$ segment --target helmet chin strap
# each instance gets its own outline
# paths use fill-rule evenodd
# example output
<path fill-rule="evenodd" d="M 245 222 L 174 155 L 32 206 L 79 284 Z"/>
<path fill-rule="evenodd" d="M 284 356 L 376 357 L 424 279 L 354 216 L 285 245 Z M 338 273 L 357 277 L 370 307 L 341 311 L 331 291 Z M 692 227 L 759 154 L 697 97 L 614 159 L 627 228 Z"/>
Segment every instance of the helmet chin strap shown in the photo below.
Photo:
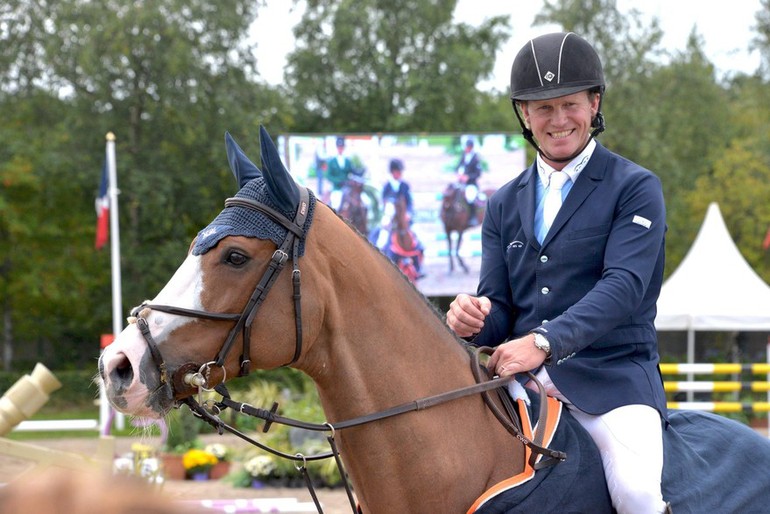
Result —
<path fill-rule="evenodd" d="M 599 108 L 592 121 L 591 125 L 594 129 L 582 147 L 571 155 L 564 158 L 555 158 L 548 155 L 541 149 L 535 140 L 532 131 L 526 125 L 521 117 L 515 100 L 512 100 L 513 109 L 521 127 L 523 136 L 537 151 L 542 157 L 553 162 L 563 163 L 564 162 L 569 162 L 579 155 L 587 147 L 591 140 L 605 130 L 605 121 L 601 109 L 601 100 L 600 98 Z"/>

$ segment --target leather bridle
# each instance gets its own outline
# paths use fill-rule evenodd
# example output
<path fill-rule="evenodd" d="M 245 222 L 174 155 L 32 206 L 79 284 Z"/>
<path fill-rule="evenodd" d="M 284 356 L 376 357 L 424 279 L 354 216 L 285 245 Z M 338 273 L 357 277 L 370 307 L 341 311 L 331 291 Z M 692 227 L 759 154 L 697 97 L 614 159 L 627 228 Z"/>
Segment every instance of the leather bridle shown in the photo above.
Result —
<path fill-rule="evenodd" d="M 174 397 L 180 397 L 193 387 L 211 388 L 208 380 L 211 366 L 220 367 L 223 371 L 226 358 L 233 346 L 238 334 L 242 334 L 242 353 L 240 357 L 240 376 L 247 375 L 251 369 L 250 348 L 251 328 L 257 312 L 289 258 L 292 258 L 293 268 L 292 279 L 295 316 L 296 338 L 295 350 L 292 359 L 285 366 L 295 363 L 301 355 L 302 347 L 301 290 L 299 263 L 300 244 L 306 235 L 304 229 L 310 206 L 310 195 L 307 188 L 299 187 L 300 199 L 294 219 L 290 220 L 278 211 L 258 201 L 241 197 L 228 198 L 225 202 L 225 207 L 242 207 L 263 213 L 288 231 L 281 245 L 275 250 L 264 273 L 241 313 L 214 313 L 206 311 L 145 302 L 131 310 L 130 322 L 135 322 L 146 341 L 152 357 L 159 371 L 160 387 L 171 385 Z M 234 321 L 235 323 L 214 360 L 202 365 L 191 363 L 183 365 L 178 369 L 173 378 L 173 384 L 169 384 L 167 367 L 156 342 L 151 334 L 146 317 L 148 309 L 164 312 L 175 315 L 218 321 Z M 191 383 L 188 375 L 197 370 L 202 379 L 195 383 Z"/>

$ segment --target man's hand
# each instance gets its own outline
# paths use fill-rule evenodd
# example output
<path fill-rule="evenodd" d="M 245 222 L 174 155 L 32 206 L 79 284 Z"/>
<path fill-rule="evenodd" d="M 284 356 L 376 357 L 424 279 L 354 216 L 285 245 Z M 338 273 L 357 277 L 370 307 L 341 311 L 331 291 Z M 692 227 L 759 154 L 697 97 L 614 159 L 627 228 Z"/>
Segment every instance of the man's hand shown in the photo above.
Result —
<path fill-rule="evenodd" d="M 534 344 L 534 334 L 528 334 L 520 338 L 499 345 L 491 356 L 488 362 L 488 367 L 495 370 L 498 376 L 503 377 L 522 372 L 530 371 L 540 366 L 545 361 L 546 357 L 545 352 L 537 348 Z"/>
<path fill-rule="evenodd" d="M 480 332 L 484 325 L 484 319 L 489 315 L 491 308 L 491 301 L 486 297 L 475 297 L 461 293 L 452 302 L 446 317 L 448 326 L 460 337 L 470 337 Z"/>

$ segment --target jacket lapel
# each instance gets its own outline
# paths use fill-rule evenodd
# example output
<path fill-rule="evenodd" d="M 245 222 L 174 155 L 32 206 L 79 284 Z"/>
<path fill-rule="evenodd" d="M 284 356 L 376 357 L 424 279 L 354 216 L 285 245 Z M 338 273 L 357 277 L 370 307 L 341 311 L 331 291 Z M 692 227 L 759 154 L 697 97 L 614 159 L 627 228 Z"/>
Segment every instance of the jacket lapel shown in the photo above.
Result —
<path fill-rule="evenodd" d="M 539 250 L 540 246 L 534 233 L 534 218 L 536 207 L 535 201 L 536 193 L 535 195 L 537 177 L 535 164 L 533 164 L 523 173 L 525 174 L 519 184 L 519 189 L 517 193 L 517 203 L 520 207 L 518 209 L 523 231 L 527 239 L 534 248 Z"/>

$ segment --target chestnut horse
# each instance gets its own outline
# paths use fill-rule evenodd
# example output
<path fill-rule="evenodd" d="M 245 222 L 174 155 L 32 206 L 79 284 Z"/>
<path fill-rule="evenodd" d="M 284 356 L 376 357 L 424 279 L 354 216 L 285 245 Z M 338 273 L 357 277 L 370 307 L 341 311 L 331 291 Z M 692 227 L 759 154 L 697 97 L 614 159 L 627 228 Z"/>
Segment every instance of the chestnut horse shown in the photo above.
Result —
<path fill-rule="evenodd" d="M 316 385 L 327 421 L 332 424 L 476 384 L 468 351 L 447 327 L 442 317 L 388 259 L 323 203 L 299 196 L 301 191 L 283 166 L 264 128 L 261 134 L 263 171 L 249 162 L 228 134 L 228 158 L 242 188 L 213 223 L 199 233 L 184 263 L 157 296 L 101 355 L 99 368 L 109 400 L 120 411 L 139 416 L 160 417 L 197 390 L 186 385 L 180 375 L 211 362 L 213 381 L 236 376 L 248 365 L 238 358 L 243 356 L 256 367 L 269 369 L 288 364 L 310 376 Z M 501 424 L 478 393 L 421 410 L 338 431 L 338 446 L 363 513 L 463 513 L 492 486 L 525 472 L 528 449 Z M 277 253 L 282 262 L 300 265 L 301 273 L 275 273 Z M 254 295 L 268 274 L 274 278 L 268 301 Z M 584 473 L 603 483 L 603 471 L 595 468 Z M 295 304 L 296 281 L 301 275 L 301 302 Z M 289 223 L 299 208 L 308 220 Z M 245 346 L 224 353 L 219 350 L 243 341 Z M 255 322 L 247 327 L 243 316 L 217 313 L 242 313 Z M 251 213 L 248 206 L 259 202 L 266 205 Z M 284 241 L 299 233 L 288 249 Z"/>
<path fill-rule="evenodd" d="M 335 438 L 363 514 L 391 513 L 536 512 L 612 512 L 596 447 L 588 443 L 556 465 L 534 472 L 527 439 L 514 438 L 478 393 L 439 403 L 420 401 L 477 385 L 468 348 L 449 331 L 442 317 L 386 257 L 306 189 L 299 187 L 283 166 L 266 131 L 261 129 L 262 171 L 250 162 L 230 136 L 226 135 L 228 159 L 241 189 L 212 223 L 198 234 L 187 256 L 170 281 L 150 303 L 145 303 L 132 321 L 99 358 L 99 373 L 109 400 L 119 411 L 138 416 L 161 417 L 198 390 L 186 381 L 192 371 L 205 369 L 208 386 L 257 368 L 270 369 L 288 364 L 313 378 L 329 425 L 339 425 Z M 745 495 L 748 490 L 770 491 L 760 472 L 768 462 L 753 439 L 749 449 L 731 440 L 729 451 L 719 447 L 719 456 L 734 452 L 756 477 L 727 496 Z M 694 486 L 695 478 L 708 474 L 701 463 L 678 489 L 683 506 L 705 491 Z M 524 501 L 497 506 L 511 480 L 533 487 Z M 413 403 L 416 408 L 368 423 L 343 426 L 344 422 Z M 566 409 L 558 409 L 559 418 L 547 417 L 541 425 L 563 425 L 571 419 Z M 732 480 L 736 470 L 722 467 L 715 480 Z M 541 477 L 559 475 L 568 479 L 560 485 L 548 485 Z M 683 452 L 671 461 L 682 466 Z M 727 497 L 713 486 L 721 502 Z M 281 273 L 284 266 L 293 267 L 294 272 Z M 750 467 L 754 458 L 762 467 Z"/>
<path fill-rule="evenodd" d="M 464 272 L 468 273 L 469 269 L 459 253 L 462 244 L 464 232 L 471 227 L 471 221 L 470 206 L 465 196 L 465 190 L 463 185 L 458 183 L 449 183 L 443 192 L 440 218 L 444 227 L 448 246 L 449 270 L 450 274 L 454 272 L 454 263 L 455 259 Z M 480 225 L 484 215 L 485 204 L 478 202 L 475 217 L 475 226 Z M 453 244 L 452 234 L 457 233 L 456 243 Z M 494 191 L 485 191 L 484 193 L 487 197 Z"/>
<path fill-rule="evenodd" d="M 405 197 L 401 197 L 394 204 L 395 213 L 392 219 L 388 245 L 385 252 L 411 282 L 415 283 L 421 276 L 421 268 L 424 257 L 424 250 L 415 233 L 411 228 L 411 218 L 407 210 Z"/>

